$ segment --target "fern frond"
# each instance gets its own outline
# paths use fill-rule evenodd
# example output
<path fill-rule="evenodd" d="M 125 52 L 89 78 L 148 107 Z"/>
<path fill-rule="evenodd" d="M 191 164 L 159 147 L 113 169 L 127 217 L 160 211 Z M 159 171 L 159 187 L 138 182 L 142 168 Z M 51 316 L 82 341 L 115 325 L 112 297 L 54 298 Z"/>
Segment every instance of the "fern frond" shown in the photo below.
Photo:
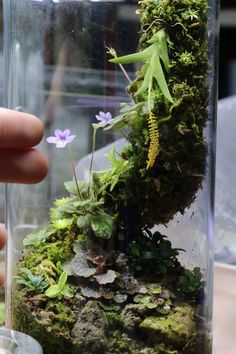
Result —
<path fill-rule="evenodd" d="M 159 153 L 159 138 L 158 123 L 155 116 L 152 112 L 149 112 L 148 121 L 148 125 L 150 140 L 148 152 L 147 167 L 147 169 L 153 167 L 157 157 Z"/>

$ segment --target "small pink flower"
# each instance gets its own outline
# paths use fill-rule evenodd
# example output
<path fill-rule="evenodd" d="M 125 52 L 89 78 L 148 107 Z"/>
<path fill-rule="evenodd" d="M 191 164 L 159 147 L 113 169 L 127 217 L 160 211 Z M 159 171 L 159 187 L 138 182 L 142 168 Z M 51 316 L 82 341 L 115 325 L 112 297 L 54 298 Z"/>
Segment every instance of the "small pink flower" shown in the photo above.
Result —
<path fill-rule="evenodd" d="M 54 135 L 55 133 L 55 136 L 51 136 L 46 139 L 48 143 L 56 144 L 56 147 L 59 148 L 63 148 L 68 144 L 72 142 L 76 136 L 77 135 L 70 135 L 70 133 L 71 133 L 69 129 L 65 129 L 64 131 L 59 130 L 61 129 L 56 129 Z"/>
<path fill-rule="evenodd" d="M 97 115 L 95 116 L 98 121 L 99 119 L 100 123 L 98 123 L 99 126 L 104 127 L 112 122 L 112 116 L 110 112 L 105 113 L 101 111 L 100 110 L 99 115 Z"/>

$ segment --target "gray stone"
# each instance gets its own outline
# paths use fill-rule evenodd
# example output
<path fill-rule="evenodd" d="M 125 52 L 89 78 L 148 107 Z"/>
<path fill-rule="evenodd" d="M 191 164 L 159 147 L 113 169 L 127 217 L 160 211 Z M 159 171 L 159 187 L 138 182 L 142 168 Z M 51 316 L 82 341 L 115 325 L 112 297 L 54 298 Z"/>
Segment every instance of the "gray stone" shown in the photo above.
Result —
<path fill-rule="evenodd" d="M 121 319 L 123 323 L 124 328 L 128 331 L 132 331 L 136 329 L 138 329 L 139 325 L 142 321 L 142 316 L 146 310 L 145 306 L 142 304 L 130 304 L 126 306 L 125 307 L 121 313 Z"/>
<path fill-rule="evenodd" d="M 79 314 L 77 321 L 74 326 L 71 334 L 74 339 L 80 343 L 77 350 L 83 350 L 83 352 L 87 351 L 94 354 L 102 353 L 106 345 L 107 340 L 105 332 L 108 324 L 106 316 L 103 310 L 99 306 L 96 301 L 91 300 L 87 302 L 87 303 Z"/>

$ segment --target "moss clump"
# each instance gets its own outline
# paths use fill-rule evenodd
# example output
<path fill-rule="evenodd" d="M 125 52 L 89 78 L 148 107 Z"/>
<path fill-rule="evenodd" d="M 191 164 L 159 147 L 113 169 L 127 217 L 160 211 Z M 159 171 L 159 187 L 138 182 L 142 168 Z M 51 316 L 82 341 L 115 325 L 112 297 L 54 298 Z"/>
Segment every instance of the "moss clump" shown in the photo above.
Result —
<path fill-rule="evenodd" d="M 182 307 L 176 307 L 174 311 L 170 314 L 162 317 L 158 316 L 152 316 L 146 317 L 139 327 L 149 336 L 151 336 L 154 342 L 159 338 L 165 338 L 168 343 L 172 344 L 174 348 L 182 348 L 191 338 L 195 336 L 196 330 L 196 324 L 193 320 L 192 315 L 193 315 L 193 311 L 191 307 L 187 305 Z"/>
<path fill-rule="evenodd" d="M 123 322 L 122 321 L 121 316 L 116 312 L 111 312 L 113 311 L 109 312 L 110 311 L 106 312 L 106 316 L 108 321 L 109 326 L 112 328 L 117 328 L 121 327 Z"/>
<path fill-rule="evenodd" d="M 148 69 L 153 62 L 147 60 L 137 73 L 136 80 L 130 85 L 128 90 L 133 100 L 133 110 L 127 110 L 116 123 L 119 128 L 124 124 L 130 128 L 128 139 L 130 144 L 123 155 L 128 159 L 130 168 L 127 172 L 127 178 L 124 186 L 117 189 L 117 194 L 114 198 L 124 198 L 119 189 L 124 188 L 129 203 L 141 225 L 166 224 L 178 212 L 184 213 L 185 207 L 189 207 L 195 198 L 196 193 L 201 186 L 206 170 L 206 144 L 203 132 L 208 118 L 208 84 L 207 80 L 208 68 L 207 22 L 208 10 L 208 4 L 206 0 L 180 1 L 165 1 L 154 0 L 150 1 L 140 1 L 140 8 L 142 29 L 139 47 L 143 50 L 150 48 L 157 34 L 164 30 L 165 44 L 160 44 L 162 51 L 164 46 L 168 46 L 168 62 L 162 55 L 163 72 L 171 97 L 171 102 L 167 97 L 166 91 L 160 85 L 160 81 L 152 79 L 146 90 L 139 93 L 144 81 L 148 79 Z M 135 61 L 135 56 L 112 59 L 116 63 L 122 63 Z M 151 167 L 147 157 L 151 154 L 155 157 Z M 151 151 L 158 146 L 158 152 Z"/>

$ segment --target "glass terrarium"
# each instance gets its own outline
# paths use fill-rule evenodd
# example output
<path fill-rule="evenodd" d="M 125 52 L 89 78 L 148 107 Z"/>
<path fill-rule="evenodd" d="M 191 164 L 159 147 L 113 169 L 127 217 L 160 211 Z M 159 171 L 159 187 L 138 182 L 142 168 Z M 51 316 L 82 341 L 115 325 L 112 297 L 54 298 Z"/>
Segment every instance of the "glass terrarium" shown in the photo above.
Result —
<path fill-rule="evenodd" d="M 107 354 L 123 353 L 140 354 L 168 353 L 173 354 L 208 354 L 212 352 L 211 341 L 213 240 L 213 209 L 217 36 L 217 20 L 218 0 L 144 0 L 138 1 L 4 0 L 5 41 L 6 107 L 36 114 L 44 122 L 45 136 L 39 148 L 49 157 L 49 175 L 44 181 L 34 186 L 8 184 L 7 197 L 7 223 L 9 232 L 7 290 L 7 325 L 16 330 L 29 334 L 38 340 L 46 354 L 98 353 Z"/>

